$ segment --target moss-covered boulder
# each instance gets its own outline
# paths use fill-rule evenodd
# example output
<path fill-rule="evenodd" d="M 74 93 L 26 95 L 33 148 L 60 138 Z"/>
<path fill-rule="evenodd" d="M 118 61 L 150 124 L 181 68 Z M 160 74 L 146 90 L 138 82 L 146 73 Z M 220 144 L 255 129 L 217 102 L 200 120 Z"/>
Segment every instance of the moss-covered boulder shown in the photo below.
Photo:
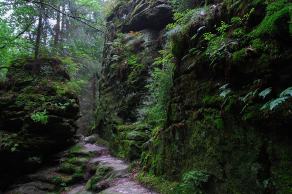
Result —
<path fill-rule="evenodd" d="M 69 76 L 66 72 L 62 63 L 58 59 L 45 58 L 37 60 L 27 59 L 20 59 L 13 62 L 9 69 L 6 82 L 1 84 L 0 97 L 0 156 L 1 160 L 0 173 L 0 187 L 4 187 L 17 174 L 32 170 L 40 164 L 51 154 L 62 149 L 66 146 L 72 144 L 76 129 L 75 121 L 78 117 L 79 111 L 79 104 L 76 96 L 69 86 L 70 80 Z"/>

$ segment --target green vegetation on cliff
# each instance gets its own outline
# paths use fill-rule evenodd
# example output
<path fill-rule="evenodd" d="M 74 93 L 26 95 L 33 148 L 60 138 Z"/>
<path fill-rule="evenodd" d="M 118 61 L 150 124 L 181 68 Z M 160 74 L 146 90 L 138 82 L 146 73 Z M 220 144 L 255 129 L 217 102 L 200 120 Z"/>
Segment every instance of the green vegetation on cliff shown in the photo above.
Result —
<path fill-rule="evenodd" d="M 110 141 L 114 153 L 131 161 L 138 160 L 143 171 L 138 177 L 141 182 L 154 188 L 163 193 L 290 193 L 292 188 L 290 171 L 292 145 L 289 140 L 291 136 L 291 98 L 290 91 L 292 83 L 290 62 L 292 58 L 291 51 L 291 4 L 288 0 L 258 1 L 175 1 L 171 1 L 174 18 L 164 23 L 164 27 L 157 30 L 146 21 L 147 14 L 152 15 L 151 10 L 167 6 L 167 2 L 122 2 L 107 20 L 116 26 L 117 36 L 113 33 L 107 41 L 118 42 L 125 48 L 129 45 L 135 46 L 126 52 L 116 46 L 105 48 L 115 54 L 114 62 L 106 59 L 102 76 L 116 78 L 109 80 L 101 79 L 101 97 L 100 106 L 114 104 L 109 111 L 97 111 L 98 119 L 97 129 L 102 131 L 101 135 Z M 144 88 L 138 92 L 116 87 L 112 83 L 123 84 L 123 88 L 128 88 L 127 84 L 120 75 L 132 70 L 125 65 L 123 61 L 133 61 L 133 56 L 139 56 L 152 55 L 153 59 L 148 63 L 143 63 L 149 73 L 143 73 L 143 79 L 148 81 L 131 84 L 131 87 Z M 129 134 L 136 133 L 147 138 L 142 141 L 130 141 Z M 106 71 L 110 63 L 124 69 Z M 118 13 L 133 13 L 125 15 L 126 21 L 121 20 Z M 148 45 L 155 42 L 160 44 L 155 49 Z M 132 105 L 134 99 L 135 106 L 123 106 L 128 103 Z M 135 157 L 129 153 L 135 149 Z M 126 37 L 122 41 L 117 38 L 122 36 Z M 148 47 L 154 50 L 149 53 Z M 168 183 L 174 186 L 165 187 Z M 149 40 L 149 33 L 153 38 Z M 131 111 L 134 115 L 129 117 Z M 144 36 L 148 38 L 140 40 Z"/>
<path fill-rule="evenodd" d="M 93 97 L 90 102 L 96 106 L 94 126 L 90 129 L 90 133 L 97 133 L 100 137 L 92 139 L 108 145 L 111 153 L 132 163 L 133 176 L 144 185 L 164 194 L 252 194 L 292 194 L 292 145 L 291 141 L 292 113 L 292 4 L 290 0 L 148 0 L 71 0 L 41 1 L 35 2 L 2 0 L 0 4 L 0 154 L 4 166 L 0 166 L 0 189 L 8 186 L 14 177 L 33 166 L 38 167 L 53 154 L 73 142 L 77 127 L 74 123 L 78 118 L 81 87 L 91 80 L 92 84 L 88 89 Z M 127 165 L 119 163 L 117 169 L 92 164 L 84 165 L 93 155 L 84 153 L 80 145 L 70 149 L 49 181 L 55 185 L 60 192 L 70 185 L 83 180 L 85 189 L 94 192 L 104 190 L 113 179 L 126 173 Z M 99 159 L 109 154 L 101 149 Z M 83 107 L 82 115 L 93 110 Z M 110 157 L 113 163 L 119 161 Z M 88 97 L 81 95 L 80 100 Z"/>

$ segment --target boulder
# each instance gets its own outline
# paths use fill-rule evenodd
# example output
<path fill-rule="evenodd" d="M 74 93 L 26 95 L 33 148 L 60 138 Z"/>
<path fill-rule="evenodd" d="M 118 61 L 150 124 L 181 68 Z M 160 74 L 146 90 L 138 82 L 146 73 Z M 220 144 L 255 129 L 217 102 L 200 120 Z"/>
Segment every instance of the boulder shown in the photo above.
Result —
<path fill-rule="evenodd" d="M 75 120 L 78 118 L 79 110 L 79 103 L 76 94 L 68 88 L 66 84 L 71 81 L 60 60 L 49 58 L 43 58 L 38 60 L 28 59 L 20 59 L 13 62 L 9 69 L 6 82 L 2 84 L 5 87 L 1 87 L 0 94 L 0 156 L 1 160 L 0 173 L 0 189 L 5 187 L 19 174 L 28 172 L 39 165 L 31 165 L 32 158 L 40 158 L 40 163 L 54 153 L 63 149 L 73 142 L 76 130 Z"/>
<path fill-rule="evenodd" d="M 167 1 L 159 0 L 161 1 L 151 2 L 146 1 L 142 3 L 140 2 L 135 4 L 134 7 L 133 11 L 129 15 L 125 16 L 125 21 L 126 21 L 122 27 L 122 31 L 124 32 L 135 31 L 139 31 L 145 29 L 153 29 L 158 31 L 163 29 L 168 24 L 172 22 L 172 8 Z"/>

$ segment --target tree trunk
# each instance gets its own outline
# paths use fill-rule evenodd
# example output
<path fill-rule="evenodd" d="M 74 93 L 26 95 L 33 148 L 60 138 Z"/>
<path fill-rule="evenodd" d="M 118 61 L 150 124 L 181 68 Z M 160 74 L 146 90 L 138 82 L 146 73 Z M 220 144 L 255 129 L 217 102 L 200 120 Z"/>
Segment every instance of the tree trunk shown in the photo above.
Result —
<path fill-rule="evenodd" d="M 63 14 L 61 19 L 60 34 L 59 41 L 60 45 L 59 46 L 62 52 L 63 52 L 63 43 L 65 38 L 66 28 L 66 16 L 64 15 Z M 64 14 L 66 11 L 66 4 L 64 0 L 62 1 L 62 5 L 60 9 L 61 9 Z"/>
<path fill-rule="evenodd" d="M 41 43 L 41 39 L 43 27 L 43 11 L 44 9 L 43 0 L 40 0 L 39 16 L 38 23 L 37 33 L 36 37 L 35 46 L 35 59 L 39 58 L 40 49 Z"/>
<path fill-rule="evenodd" d="M 54 46 L 56 50 L 57 49 L 59 44 L 60 38 L 61 18 L 61 13 L 59 12 L 57 12 L 57 16 L 56 21 L 57 19 L 55 29 Z M 58 10 L 61 11 L 61 7 L 59 2 L 58 5 L 59 3 L 58 8 Z"/>
<path fill-rule="evenodd" d="M 42 35 L 43 45 L 46 46 L 47 46 L 48 32 L 48 30 L 50 27 L 48 20 L 48 10 L 42 10 L 44 11 L 43 14 L 44 12 L 43 17 L 43 23 L 42 21 L 43 25 L 42 30 Z"/>

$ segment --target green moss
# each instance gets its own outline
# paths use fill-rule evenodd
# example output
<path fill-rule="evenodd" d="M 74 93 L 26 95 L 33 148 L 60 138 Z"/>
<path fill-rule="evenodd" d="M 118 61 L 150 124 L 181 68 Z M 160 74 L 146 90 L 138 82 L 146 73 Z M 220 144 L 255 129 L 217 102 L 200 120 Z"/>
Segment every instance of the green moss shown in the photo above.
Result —
<path fill-rule="evenodd" d="M 292 176 L 291 172 L 292 168 L 292 159 L 291 161 L 292 155 L 292 148 L 290 144 L 288 147 L 286 143 L 290 141 L 289 139 L 285 139 L 287 140 L 282 140 L 282 142 L 278 142 L 277 144 L 270 144 L 269 150 L 270 154 L 273 154 L 278 160 L 278 162 L 273 165 L 271 169 L 272 178 L 271 179 L 272 183 L 276 188 L 278 192 L 278 193 L 289 194 L 292 192 Z"/>
<path fill-rule="evenodd" d="M 106 175 L 108 175 L 111 170 L 109 167 L 102 166 L 98 166 L 98 168 L 97 168 L 94 176 L 93 176 L 87 181 L 86 186 L 86 190 L 93 191 L 95 190 L 95 187 L 98 182 L 102 180 L 104 180 L 110 177 L 106 177 Z"/>
<path fill-rule="evenodd" d="M 224 105 L 224 109 L 226 112 L 233 113 L 237 111 L 238 100 L 238 96 L 234 95 L 230 96 L 229 96 L 225 102 Z"/>
<path fill-rule="evenodd" d="M 232 55 L 232 59 L 233 63 L 240 64 L 238 63 L 243 63 L 245 61 L 246 57 L 246 49 L 244 49 L 246 48 L 242 49 L 233 53 Z"/>
<path fill-rule="evenodd" d="M 67 183 L 72 185 L 82 181 L 84 181 L 85 172 L 83 171 L 78 171 L 74 173 L 71 177 L 71 178 Z"/>
<path fill-rule="evenodd" d="M 213 95 L 215 96 L 206 96 L 203 98 L 203 102 L 205 106 L 220 106 L 223 102 L 223 98 L 217 95 Z"/>
<path fill-rule="evenodd" d="M 117 125 L 117 132 L 114 140 L 110 142 L 110 145 L 115 155 L 119 157 L 128 159 L 132 161 L 133 160 L 140 158 L 140 155 L 142 151 L 142 144 L 146 142 L 149 138 L 148 134 L 146 133 L 150 130 L 148 130 L 148 126 L 142 123 L 135 123 L 133 124 Z"/>
<path fill-rule="evenodd" d="M 287 0 L 275 0 L 272 2 L 268 3 L 267 10 L 266 8 L 267 14 L 266 12 L 267 16 L 270 16 L 274 14 L 288 5 L 289 1 Z"/>
<path fill-rule="evenodd" d="M 218 119 L 217 117 L 214 121 L 217 129 L 224 129 L 224 123 L 223 119 L 218 117 Z"/>
<path fill-rule="evenodd" d="M 271 36 L 281 36 L 289 35 L 289 23 L 291 19 L 291 12 L 292 6 L 291 4 L 283 3 L 284 2 L 282 1 L 277 1 L 275 2 L 270 4 L 267 8 L 268 11 L 266 16 L 262 22 L 260 23 L 258 27 L 251 32 L 251 35 L 256 37 Z M 278 2 L 283 2 L 280 4 Z"/>
<path fill-rule="evenodd" d="M 63 173 L 70 174 L 79 173 L 77 172 L 83 173 L 85 169 L 84 166 L 80 165 L 82 166 L 72 164 L 72 163 L 67 162 L 63 162 L 60 166 L 60 167 L 59 171 Z"/>
<path fill-rule="evenodd" d="M 208 182 L 210 179 L 210 175 L 202 171 L 195 170 L 193 171 L 189 171 L 183 175 L 182 181 L 175 189 L 175 193 L 186 194 L 192 193 L 197 194 L 203 194 L 204 192 L 202 191 L 203 187 L 204 184 L 208 183 Z"/>
<path fill-rule="evenodd" d="M 67 182 L 70 180 L 70 176 L 69 178 L 64 176 L 58 175 L 54 176 L 53 176 L 51 180 L 51 182 L 55 184 L 60 187 L 65 187 L 67 186 Z"/>
<path fill-rule="evenodd" d="M 144 70 L 145 72 L 146 66 L 138 61 L 140 61 L 140 60 L 137 55 L 131 54 L 133 55 L 130 55 L 127 61 L 128 64 L 130 68 L 130 73 L 128 74 L 127 83 L 130 85 L 135 85 L 136 82 L 139 81 L 143 72 Z"/>
<path fill-rule="evenodd" d="M 235 38 L 242 38 L 246 33 L 244 29 L 245 28 L 238 28 L 234 30 L 233 29 L 232 36 Z"/>
<path fill-rule="evenodd" d="M 78 156 L 80 157 L 71 157 L 66 160 L 67 162 L 74 165 L 78 165 L 81 166 L 82 164 L 82 166 L 88 161 L 88 157 L 82 157 Z"/>
<path fill-rule="evenodd" d="M 23 136 L 18 134 L 19 133 L 7 133 L 1 130 L 0 131 L 0 151 L 6 151 L 15 152 L 20 150 L 26 147 L 26 143 L 24 138 Z"/>
<path fill-rule="evenodd" d="M 266 47 L 266 43 L 261 40 L 262 39 L 256 38 L 258 39 L 253 39 L 251 42 L 252 49 L 253 48 L 255 49 L 259 52 L 264 51 Z"/>
<path fill-rule="evenodd" d="M 81 152 L 83 148 L 82 145 L 76 144 L 78 145 L 74 145 L 74 146 L 70 148 L 69 153 L 73 153 L 72 154 Z"/>
<path fill-rule="evenodd" d="M 162 194 L 174 194 L 174 191 L 176 187 L 178 184 L 177 182 L 172 182 L 168 181 L 161 177 L 153 176 L 155 175 L 144 173 L 146 172 L 140 172 L 136 177 L 137 180 L 142 184 L 153 189 L 158 192 Z"/>
<path fill-rule="evenodd" d="M 17 106 L 24 107 L 25 110 L 33 111 L 41 108 L 46 106 L 47 103 L 46 103 L 49 99 L 48 97 L 42 94 L 32 93 L 28 93 L 28 92 L 26 93 L 20 93 L 17 97 L 15 103 Z"/>
<path fill-rule="evenodd" d="M 184 31 L 180 29 L 179 29 L 172 35 L 171 40 L 171 51 L 174 57 L 178 58 L 176 59 L 181 59 L 183 57 L 185 48 L 186 48 L 186 37 L 188 32 L 186 30 Z"/>

